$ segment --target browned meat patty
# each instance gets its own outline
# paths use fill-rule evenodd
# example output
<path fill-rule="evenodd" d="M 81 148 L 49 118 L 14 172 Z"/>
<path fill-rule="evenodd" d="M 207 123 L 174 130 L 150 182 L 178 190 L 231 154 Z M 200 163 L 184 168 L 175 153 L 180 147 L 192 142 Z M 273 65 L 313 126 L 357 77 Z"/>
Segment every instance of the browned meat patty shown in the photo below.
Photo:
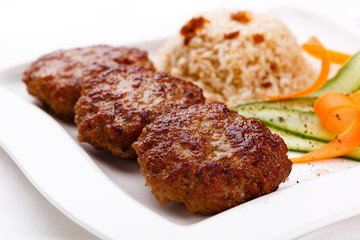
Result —
<path fill-rule="evenodd" d="M 141 167 L 141 172 L 146 180 L 146 185 L 152 188 L 152 192 L 162 205 L 170 201 L 183 202 L 191 213 L 214 214 L 276 190 L 281 182 L 285 181 L 291 171 L 292 163 L 287 156 L 287 148 L 283 140 L 278 136 L 273 134 L 263 123 L 252 118 L 248 119 L 242 116 L 220 104 L 205 105 L 199 104 L 183 110 L 174 110 L 167 114 L 159 117 L 152 123 L 145 127 L 137 141 L 132 145 L 138 155 L 138 161 Z"/>
<path fill-rule="evenodd" d="M 152 71 L 140 71 L 136 69 L 128 70 L 123 70 L 115 69 L 99 75 L 99 77 L 88 81 L 83 85 L 82 95 L 75 107 L 76 114 L 75 121 L 78 126 L 78 139 L 83 142 L 87 142 L 93 145 L 95 148 L 107 150 L 113 154 L 125 158 L 135 158 L 136 154 L 131 146 L 136 140 L 145 126 L 156 119 L 160 115 L 174 108 L 186 108 L 192 105 L 200 103 L 204 103 L 205 99 L 202 94 L 202 90 L 194 84 L 169 75 L 165 73 L 156 73 Z"/>
<path fill-rule="evenodd" d="M 35 96 L 41 101 L 47 105 L 59 116 L 65 119 L 69 120 L 73 119 L 74 113 L 74 107 L 76 102 L 80 96 L 82 82 L 88 79 L 96 76 L 103 71 L 115 67 L 128 67 L 141 66 L 145 68 L 154 69 L 152 62 L 148 58 L 147 53 L 136 48 L 114 47 L 102 45 L 83 48 L 79 48 L 67 50 L 60 50 L 41 57 L 26 70 L 23 75 L 23 80 L 26 84 L 29 93 Z"/>

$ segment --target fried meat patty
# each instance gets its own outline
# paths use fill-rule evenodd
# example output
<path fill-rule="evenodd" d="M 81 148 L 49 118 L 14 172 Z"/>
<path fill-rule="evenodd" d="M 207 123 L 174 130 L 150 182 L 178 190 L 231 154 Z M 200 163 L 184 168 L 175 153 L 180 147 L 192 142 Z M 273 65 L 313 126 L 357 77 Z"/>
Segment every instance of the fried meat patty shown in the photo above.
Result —
<path fill-rule="evenodd" d="M 74 49 L 57 51 L 43 56 L 33 63 L 23 74 L 23 81 L 26 83 L 28 92 L 50 107 L 56 114 L 64 119 L 71 120 L 74 115 L 74 107 L 76 102 L 80 96 L 81 88 L 82 83 L 87 79 L 93 78 L 103 71 L 115 67 L 126 68 L 128 67 L 141 66 L 145 68 L 154 69 L 152 62 L 148 58 L 147 53 L 136 48 L 117 47 L 113 47 L 105 45 L 100 45 L 83 48 L 78 48 Z"/>
<path fill-rule="evenodd" d="M 227 108 L 221 104 L 215 104 L 207 105 L 199 104 L 186 109 L 176 109 L 159 117 L 153 122 L 145 127 L 137 141 L 132 145 L 138 156 L 138 161 L 141 167 L 141 172 L 146 180 L 146 185 L 152 188 L 152 192 L 162 205 L 170 201 L 182 202 L 191 213 L 214 214 L 230 208 L 265 194 L 275 191 L 281 182 L 285 181 L 291 171 L 292 163 L 287 156 L 287 148 L 284 142 L 279 136 L 272 134 L 268 128 L 261 122 L 252 118 L 248 119 Z"/>
<path fill-rule="evenodd" d="M 174 108 L 186 108 L 195 104 L 204 103 L 205 99 L 200 88 L 193 84 L 164 73 L 134 69 L 130 70 L 113 69 L 100 75 L 96 78 L 87 81 L 83 86 L 82 95 L 75 107 L 75 121 L 78 126 L 78 137 L 79 141 L 91 143 L 95 148 L 107 150 L 113 154 L 125 158 L 135 158 L 136 154 L 131 146 L 136 140 L 145 126 L 156 119 L 160 115 Z"/>

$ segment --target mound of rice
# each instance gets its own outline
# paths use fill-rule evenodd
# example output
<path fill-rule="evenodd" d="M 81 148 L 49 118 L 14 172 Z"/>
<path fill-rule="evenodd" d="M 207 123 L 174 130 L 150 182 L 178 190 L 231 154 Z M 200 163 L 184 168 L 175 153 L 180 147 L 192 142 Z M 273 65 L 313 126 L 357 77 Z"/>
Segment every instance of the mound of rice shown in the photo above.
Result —
<path fill-rule="evenodd" d="M 276 18 L 260 14 L 222 10 L 203 14 L 189 21 L 178 34 L 169 40 L 160 51 L 156 64 L 158 69 L 193 82 L 203 89 L 208 102 L 220 101 L 232 106 L 242 103 L 262 99 L 262 94 L 276 95 L 285 94 L 302 89 L 309 85 L 316 77 L 310 65 L 304 58 L 295 38 L 282 22 Z"/>

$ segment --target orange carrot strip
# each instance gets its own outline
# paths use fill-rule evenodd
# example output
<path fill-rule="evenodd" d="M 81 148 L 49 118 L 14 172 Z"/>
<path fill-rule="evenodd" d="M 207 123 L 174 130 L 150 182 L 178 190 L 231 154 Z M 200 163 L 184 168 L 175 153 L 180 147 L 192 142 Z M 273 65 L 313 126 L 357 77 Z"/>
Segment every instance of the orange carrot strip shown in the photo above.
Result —
<path fill-rule="evenodd" d="M 351 55 L 335 51 L 331 50 L 327 50 L 329 57 L 331 63 L 340 64 L 345 64 L 351 57 Z M 308 51 L 307 46 L 304 46 L 303 44 L 302 48 L 312 56 L 316 58 L 321 59 L 321 56 L 315 52 L 311 51 Z"/>
<path fill-rule="evenodd" d="M 327 50 L 329 55 L 330 61 L 331 62 L 337 64 L 345 64 L 352 56 L 348 54 L 338 52 L 330 50 Z"/>
<path fill-rule="evenodd" d="M 357 91 L 351 95 L 351 97 L 359 107 L 360 105 L 360 90 Z"/>
<path fill-rule="evenodd" d="M 360 108 L 353 99 L 346 95 L 342 93 L 336 92 L 332 92 L 322 95 L 314 104 L 314 111 L 327 129 L 336 132 L 341 132 L 345 130 L 353 123 L 356 114 L 356 111 L 360 111 Z"/>
<path fill-rule="evenodd" d="M 326 127 L 331 129 L 339 130 L 344 128 L 341 124 L 348 125 L 347 130 L 340 135 L 337 139 L 314 151 L 308 153 L 300 157 L 290 159 L 295 163 L 301 163 L 321 160 L 344 155 L 352 151 L 360 145 L 360 107 L 352 97 L 341 93 L 333 92 L 325 94 L 315 101 L 314 106 L 314 110 Z M 353 94 L 356 98 L 360 92 L 360 91 Z M 352 114 L 347 114 L 347 112 L 352 112 Z M 331 120 L 333 117 L 336 121 Z M 348 121 L 352 121 L 350 125 Z M 340 113 L 341 115 L 335 116 Z"/>
<path fill-rule="evenodd" d="M 330 131 L 337 132 L 342 132 L 349 128 L 354 121 L 354 120 L 357 115 L 357 111 L 354 109 L 344 108 L 340 108 L 333 111 L 332 111 L 324 124 Z"/>
<path fill-rule="evenodd" d="M 306 154 L 300 157 L 289 159 L 294 163 L 301 163 L 321 160 L 341 156 L 346 154 L 352 151 L 359 146 L 360 142 L 360 122 L 359 115 L 357 115 L 354 122 L 350 128 L 345 132 L 336 140 L 331 142 L 316 150 Z"/>
<path fill-rule="evenodd" d="M 314 54 L 314 55 L 321 56 L 322 64 L 321 72 L 313 84 L 306 88 L 297 92 L 285 95 L 275 96 L 271 96 L 267 95 L 263 96 L 272 100 L 277 100 L 293 98 L 304 96 L 312 93 L 318 90 L 319 89 L 326 83 L 330 68 L 330 62 L 329 57 L 327 51 L 323 45 L 315 37 L 311 37 L 302 47 L 306 49 L 306 51 L 308 51 Z"/>

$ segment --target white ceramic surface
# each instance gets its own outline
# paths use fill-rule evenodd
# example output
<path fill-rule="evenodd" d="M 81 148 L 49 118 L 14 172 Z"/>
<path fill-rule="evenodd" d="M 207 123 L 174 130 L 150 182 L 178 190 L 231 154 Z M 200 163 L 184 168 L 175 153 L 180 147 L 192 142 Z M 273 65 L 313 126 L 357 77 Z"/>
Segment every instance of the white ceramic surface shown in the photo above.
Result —
<path fill-rule="evenodd" d="M 311 164 L 295 165 L 288 181 L 276 192 L 249 202 L 214 216 L 208 217 L 190 215 L 182 205 L 171 203 L 161 207 L 144 184 L 144 180 L 140 174 L 138 164 L 133 161 L 121 161 L 104 152 L 94 150 L 86 144 L 80 144 L 76 139 L 76 127 L 55 118 L 42 110 L 37 101 L 26 93 L 25 87 L 21 80 L 21 74 L 28 64 L 23 64 L 0 73 L 0 107 L 1 111 L 0 130 L 0 144 L 8 153 L 34 185 L 49 201 L 70 218 L 97 236 L 109 238 L 118 238 L 125 235 L 140 239 L 146 237 L 164 239 L 171 236 L 173 240 L 191 236 L 214 237 L 233 237 L 249 239 L 266 239 L 295 237 L 325 225 L 360 213 L 360 191 L 353 187 L 352 183 L 360 180 L 360 172 L 359 163 L 345 160 L 334 160 Z M 271 13 L 283 19 L 301 43 L 314 33 L 326 46 L 344 51 L 353 52 L 360 49 L 360 39 L 349 31 L 329 21 L 304 12 L 286 9 L 279 9 Z M 155 59 L 157 48 L 164 42 L 160 40 L 135 45 L 149 51 L 151 57 Z"/>

